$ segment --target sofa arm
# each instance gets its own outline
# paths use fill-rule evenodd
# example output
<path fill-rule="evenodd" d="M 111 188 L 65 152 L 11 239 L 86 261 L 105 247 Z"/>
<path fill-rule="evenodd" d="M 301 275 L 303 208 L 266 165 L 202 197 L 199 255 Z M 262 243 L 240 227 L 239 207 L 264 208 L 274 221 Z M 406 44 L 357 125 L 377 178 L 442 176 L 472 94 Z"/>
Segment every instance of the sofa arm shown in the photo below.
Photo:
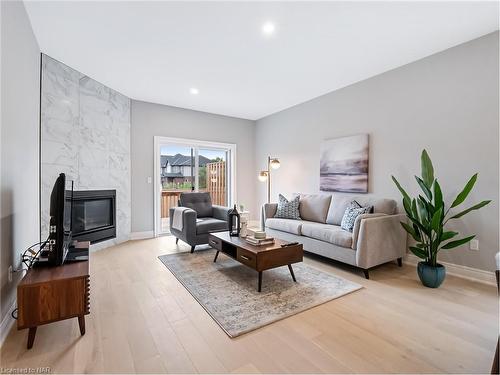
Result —
<path fill-rule="evenodd" d="M 175 208 L 170 208 L 169 212 L 170 230 L 172 232 L 182 233 L 183 234 L 180 238 L 183 240 L 196 235 L 196 227 L 197 213 L 192 209 L 187 208 L 183 207 L 173 207 Z M 182 232 L 174 228 L 173 227 L 174 211 L 182 208 Z"/>
<path fill-rule="evenodd" d="M 401 213 L 396 215 L 386 215 L 364 218 L 360 219 L 356 245 L 356 265 L 364 269 L 368 269 L 377 265 L 384 263 L 403 257 L 405 253 L 407 245 L 407 235 L 399 222 L 407 222 L 407 216 Z"/>
<path fill-rule="evenodd" d="M 230 207 L 221 206 L 217 205 L 213 205 L 213 212 L 212 216 L 217 219 L 221 220 L 228 221 L 228 214 L 231 209 Z"/>
<path fill-rule="evenodd" d="M 265 228 L 265 223 L 268 218 L 273 218 L 276 213 L 278 205 L 277 203 L 267 203 L 262 206 L 261 223 L 261 224 L 263 231 Z"/>
<path fill-rule="evenodd" d="M 364 214 L 358 215 L 355 221 L 353 229 L 352 249 L 356 250 L 357 246 L 357 242 L 359 237 L 359 231 L 361 223 L 362 220 L 371 218 L 385 216 L 389 216 L 389 215 L 382 213 L 367 213 L 369 214 Z"/>

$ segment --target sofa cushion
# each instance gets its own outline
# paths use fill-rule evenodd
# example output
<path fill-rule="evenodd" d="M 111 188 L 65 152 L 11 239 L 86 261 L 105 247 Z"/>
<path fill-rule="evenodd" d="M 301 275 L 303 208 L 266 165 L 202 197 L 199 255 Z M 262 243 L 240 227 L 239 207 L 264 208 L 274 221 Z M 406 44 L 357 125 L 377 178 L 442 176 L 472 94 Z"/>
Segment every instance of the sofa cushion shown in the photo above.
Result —
<path fill-rule="evenodd" d="M 327 224 L 340 225 L 344 214 L 351 201 L 356 198 L 352 196 L 348 196 L 339 194 L 333 194 L 326 221 Z"/>
<path fill-rule="evenodd" d="M 373 208 L 372 206 L 363 207 L 356 201 L 352 201 L 346 210 L 342 219 L 341 224 L 341 228 L 346 231 L 353 232 L 354 225 L 357 217 L 364 214 L 368 214 L 372 212 Z"/>
<path fill-rule="evenodd" d="M 397 214 L 397 202 L 393 199 L 376 198 L 372 197 L 366 197 L 358 196 L 356 200 L 364 207 L 369 206 L 373 206 L 373 210 L 372 213 L 380 213 L 390 215 Z"/>
<path fill-rule="evenodd" d="M 274 218 L 278 218 L 301 220 L 299 209 L 299 197 L 295 196 L 293 199 L 289 200 L 281 194 L 279 194 L 279 199 L 277 209 Z"/>
<path fill-rule="evenodd" d="M 206 192 L 194 192 L 190 193 L 180 193 L 179 205 L 185 207 L 191 208 L 197 212 L 197 217 L 209 217 L 213 215 L 212 208 L 212 203 L 210 193 Z"/>
<path fill-rule="evenodd" d="M 326 224 L 311 222 L 303 222 L 301 230 L 303 236 L 305 236 L 319 240 L 331 243 L 338 246 L 349 248 L 351 248 L 352 244 L 352 233 L 349 232 L 342 229 L 338 226 Z"/>
<path fill-rule="evenodd" d="M 299 220 L 292 219 L 272 218 L 268 218 L 265 223 L 266 227 L 273 229 L 282 231 L 298 235 L 301 235 L 301 229 L 303 221 Z"/>
<path fill-rule="evenodd" d="M 346 209 L 351 201 L 356 200 L 362 207 L 373 206 L 373 213 L 382 213 L 390 215 L 397 213 L 397 202 L 392 199 L 387 199 L 363 196 L 357 196 L 341 194 L 333 194 L 329 210 L 328 211 L 326 222 L 327 224 L 340 225 Z"/>
<path fill-rule="evenodd" d="M 299 210 L 301 219 L 309 221 L 324 223 L 326 222 L 327 215 L 330 205 L 331 199 L 331 195 L 321 194 L 299 194 L 300 200 Z"/>
<path fill-rule="evenodd" d="M 219 231 L 228 230 L 228 222 L 223 220 L 212 218 L 200 218 L 202 219 L 197 219 L 196 226 L 196 233 L 199 234 L 204 234 L 212 232 Z"/>

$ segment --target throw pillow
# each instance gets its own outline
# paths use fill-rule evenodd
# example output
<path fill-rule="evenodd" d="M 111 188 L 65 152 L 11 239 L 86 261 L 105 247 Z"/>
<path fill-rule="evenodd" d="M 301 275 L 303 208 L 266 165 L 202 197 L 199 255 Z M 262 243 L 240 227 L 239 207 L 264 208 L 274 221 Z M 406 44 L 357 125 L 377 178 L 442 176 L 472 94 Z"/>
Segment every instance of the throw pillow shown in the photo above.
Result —
<path fill-rule="evenodd" d="M 282 218 L 300 220 L 299 207 L 300 198 L 301 197 L 297 196 L 290 200 L 286 199 L 283 195 L 279 194 L 279 198 L 277 210 L 274 216 L 276 218 Z"/>
<path fill-rule="evenodd" d="M 345 211 L 344 215 L 341 222 L 341 228 L 350 232 L 354 231 L 353 230 L 356 219 L 359 215 L 369 213 L 373 210 L 373 206 L 363 207 L 356 201 L 352 201 L 348 206 Z"/>

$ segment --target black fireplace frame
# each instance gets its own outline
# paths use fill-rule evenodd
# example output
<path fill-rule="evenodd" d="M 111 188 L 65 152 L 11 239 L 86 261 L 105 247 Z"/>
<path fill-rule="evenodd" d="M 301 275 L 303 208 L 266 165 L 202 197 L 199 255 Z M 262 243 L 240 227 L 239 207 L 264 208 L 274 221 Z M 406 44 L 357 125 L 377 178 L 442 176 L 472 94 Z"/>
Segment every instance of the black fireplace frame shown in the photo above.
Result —
<path fill-rule="evenodd" d="M 111 207 L 112 217 L 112 223 L 111 225 L 95 228 L 77 233 L 72 232 L 72 239 L 79 241 L 89 241 L 93 244 L 111 239 L 116 238 L 116 190 L 78 190 L 73 192 L 73 204 L 77 201 L 84 201 L 106 199 L 111 199 L 112 209 Z M 72 212 L 73 214 L 72 221 L 75 222 L 75 211 L 73 208 Z"/>

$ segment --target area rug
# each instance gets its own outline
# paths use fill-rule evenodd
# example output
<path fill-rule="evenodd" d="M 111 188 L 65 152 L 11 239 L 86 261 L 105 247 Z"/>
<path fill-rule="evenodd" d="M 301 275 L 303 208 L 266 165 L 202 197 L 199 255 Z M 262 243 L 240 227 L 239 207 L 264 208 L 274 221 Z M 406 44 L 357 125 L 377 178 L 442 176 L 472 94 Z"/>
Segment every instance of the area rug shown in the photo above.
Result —
<path fill-rule="evenodd" d="M 162 262 L 230 337 L 235 337 L 298 313 L 360 289 L 362 286 L 337 276 L 316 269 L 304 263 L 298 263 L 293 265 L 297 283 L 293 282 L 287 266 L 263 271 L 262 292 L 257 292 L 258 273 L 221 253 L 216 263 L 212 262 L 216 251 L 212 249 L 187 253 L 178 253 L 158 256 Z"/>

